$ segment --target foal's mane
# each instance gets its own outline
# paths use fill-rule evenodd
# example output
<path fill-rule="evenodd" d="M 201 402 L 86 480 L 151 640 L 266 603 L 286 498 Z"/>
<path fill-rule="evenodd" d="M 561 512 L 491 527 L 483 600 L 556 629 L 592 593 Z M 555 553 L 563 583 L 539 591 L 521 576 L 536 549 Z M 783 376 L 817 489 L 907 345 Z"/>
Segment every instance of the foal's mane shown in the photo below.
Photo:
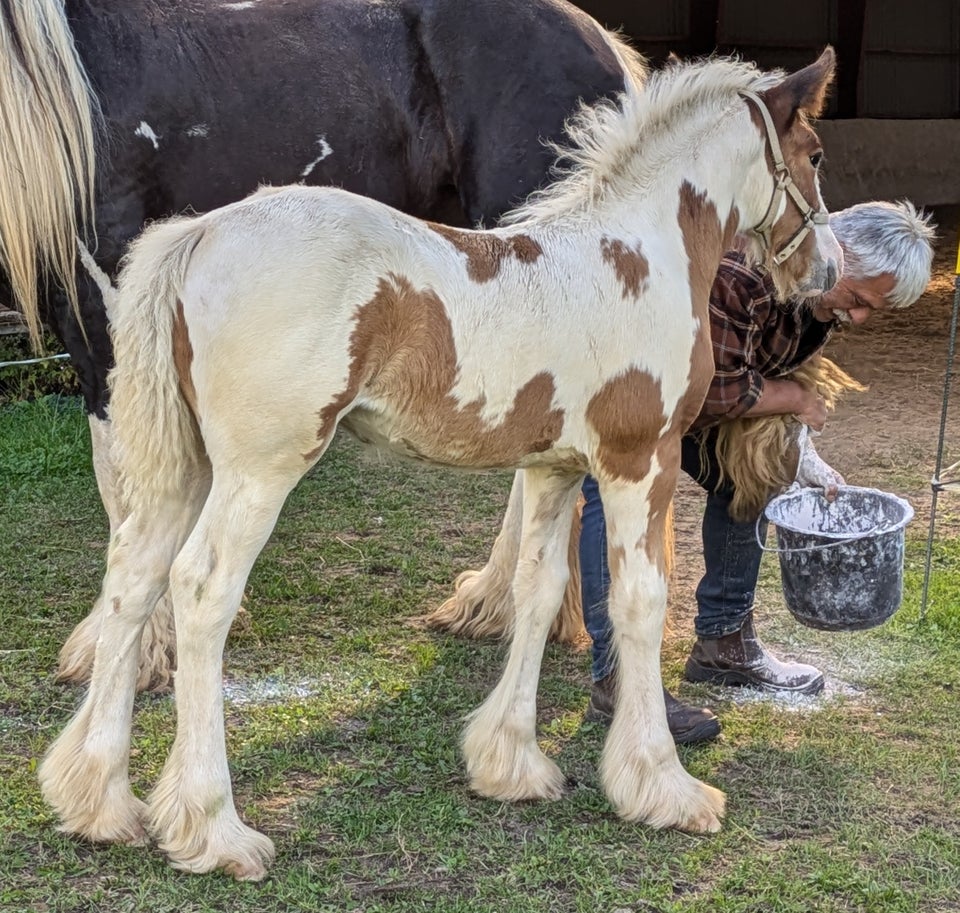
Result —
<path fill-rule="evenodd" d="M 738 100 L 738 93 L 747 90 L 759 93 L 779 83 L 785 75 L 781 70 L 761 71 L 757 66 L 734 57 L 715 57 L 702 60 L 673 64 L 649 74 L 646 80 L 628 79 L 624 90 L 615 101 L 604 99 L 592 105 L 583 105 L 564 126 L 569 142 L 548 144 L 558 157 L 552 173 L 558 180 L 531 195 L 523 205 L 502 217 L 501 225 L 522 225 L 563 216 L 589 216 L 598 205 L 622 188 L 653 187 L 663 164 L 687 149 Z"/>

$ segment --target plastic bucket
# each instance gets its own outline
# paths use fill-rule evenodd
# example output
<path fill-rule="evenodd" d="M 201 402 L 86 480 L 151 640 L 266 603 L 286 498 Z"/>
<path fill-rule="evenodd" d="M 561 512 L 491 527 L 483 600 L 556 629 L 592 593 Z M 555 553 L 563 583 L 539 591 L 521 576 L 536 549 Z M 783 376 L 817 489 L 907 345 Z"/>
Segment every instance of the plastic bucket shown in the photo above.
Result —
<path fill-rule="evenodd" d="M 791 490 L 769 502 L 764 512 L 767 519 L 776 526 L 779 558 L 785 602 L 790 612 L 803 624 L 822 630 L 859 630 L 877 626 L 893 615 L 901 603 L 905 537 L 905 528 L 913 516 L 913 508 L 904 500 L 887 492 L 844 485 L 833 502 L 827 502 L 820 489 L 806 488 Z"/>

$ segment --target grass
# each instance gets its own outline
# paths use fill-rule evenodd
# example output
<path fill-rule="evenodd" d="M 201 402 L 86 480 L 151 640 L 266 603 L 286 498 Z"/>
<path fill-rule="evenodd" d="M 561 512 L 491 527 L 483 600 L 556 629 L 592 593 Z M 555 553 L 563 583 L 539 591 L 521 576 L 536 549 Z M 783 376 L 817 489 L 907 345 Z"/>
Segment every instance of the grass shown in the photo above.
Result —
<path fill-rule="evenodd" d="M 767 563 L 760 596 L 766 633 L 779 645 L 815 659 L 837 685 L 826 698 L 798 705 L 683 685 L 681 696 L 711 702 L 724 721 L 720 741 L 680 752 L 687 769 L 728 792 L 726 829 L 711 838 L 656 831 L 616 819 L 601 791 L 596 772 L 605 732 L 582 721 L 589 675 L 587 657 L 554 645 L 546 653 L 540 692 L 540 742 L 571 779 L 570 793 L 560 802 L 506 805 L 478 798 L 467 790 L 458 744 L 463 716 L 481 702 L 502 668 L 504 647 L 424 632 L 408 620 L 445 597 L 456 572 L 484 561 L 505 504 L 510 479 L 504 474 L 465 476 L 370 460 L 344 440 L 294 492 L 248 583 L 246 616 L 231 635 L 226 658 L 228 746 L 237 803 L 243 817 L 275 840 L 279 857 L 265 882 L 255 885 L 173 872 L 156 849 L 92 846 L 59 833 L 36 788 L 36 761 L 76 707 L 81 694 L 52 680 L 57 650 L 74 624 L 86 614 L 100 581 L 107 530 L 92 476 L 85 419 L 74 400 L 45 399 L 0 410 L 0 909 L 14 911 L 372 911 L 626 911 L 906 913 L 960 910 L 960 725 L 956 711 L 960 672 L 960 540 L 938 540 L 928 616 L 919 620 L 926 524 L 909 528 L 904 607 L 887 626 L 854 634 L 826 634 L 799 627 L 783 609 L 774 565 Z M 141 695 L 138 699 L 130 776 L 139 795 L 149 792 L 172 740 L 173 710 L 169 696 Z M 667 643 L 665 673 L 673 686 L 689 640 L 679 636 Z"/>

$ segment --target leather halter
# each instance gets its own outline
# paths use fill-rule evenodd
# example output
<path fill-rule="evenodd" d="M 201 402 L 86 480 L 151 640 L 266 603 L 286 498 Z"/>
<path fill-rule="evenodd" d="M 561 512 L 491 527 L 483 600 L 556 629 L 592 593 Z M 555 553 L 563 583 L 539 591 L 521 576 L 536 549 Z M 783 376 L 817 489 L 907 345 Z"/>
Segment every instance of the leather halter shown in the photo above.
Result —
<path fill-rule="evenodd" d="M 817 225 L 828 224 L 828 214 L 826 210 L 814 210 L 808 203 L 793 180 L 784 161 L 780 145 L 772 119 L 764 102 L 756 93 L 744 90 L 738 94 L 755 105 L 763 120 L 774 168 L 774 190 L 764 218 L 750 230 L 758 235 L 766 252 L 772 251 L 772 240 L 771 229 L 777 220 L 776 216 L 785 193 L 789 195 L 802 216 L 802 224 L 797 230 L 772 257 L 774 265 L 780 266 L 790 255 L 796 251 L 808 233 Z"/>

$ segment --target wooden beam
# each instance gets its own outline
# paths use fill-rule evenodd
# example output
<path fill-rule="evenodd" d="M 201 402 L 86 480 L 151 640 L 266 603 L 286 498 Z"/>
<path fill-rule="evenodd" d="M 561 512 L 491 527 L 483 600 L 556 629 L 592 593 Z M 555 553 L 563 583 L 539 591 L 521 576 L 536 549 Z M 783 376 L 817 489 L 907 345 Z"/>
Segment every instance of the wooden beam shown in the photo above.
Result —
<path fill-rule="evenodd" d="M 854 118 L 858 116 L 860 107 L 860 75 L 862 67 L 864 44 L 864 34 L 868 0 L 837 0 L 838 29 L 836 49 L 838 58 L 837 81 L 837 100 L 836 115 L 840 118 Z"/>
<path fill-rule="evenodd" d="M 702 56 L 710 54 L 716 49 L 717 45 L 720 0 L 690 0 L 689 11 L 690 16 L 689 27 L 689 38 L 686 50 L 688 56 Z"/>

